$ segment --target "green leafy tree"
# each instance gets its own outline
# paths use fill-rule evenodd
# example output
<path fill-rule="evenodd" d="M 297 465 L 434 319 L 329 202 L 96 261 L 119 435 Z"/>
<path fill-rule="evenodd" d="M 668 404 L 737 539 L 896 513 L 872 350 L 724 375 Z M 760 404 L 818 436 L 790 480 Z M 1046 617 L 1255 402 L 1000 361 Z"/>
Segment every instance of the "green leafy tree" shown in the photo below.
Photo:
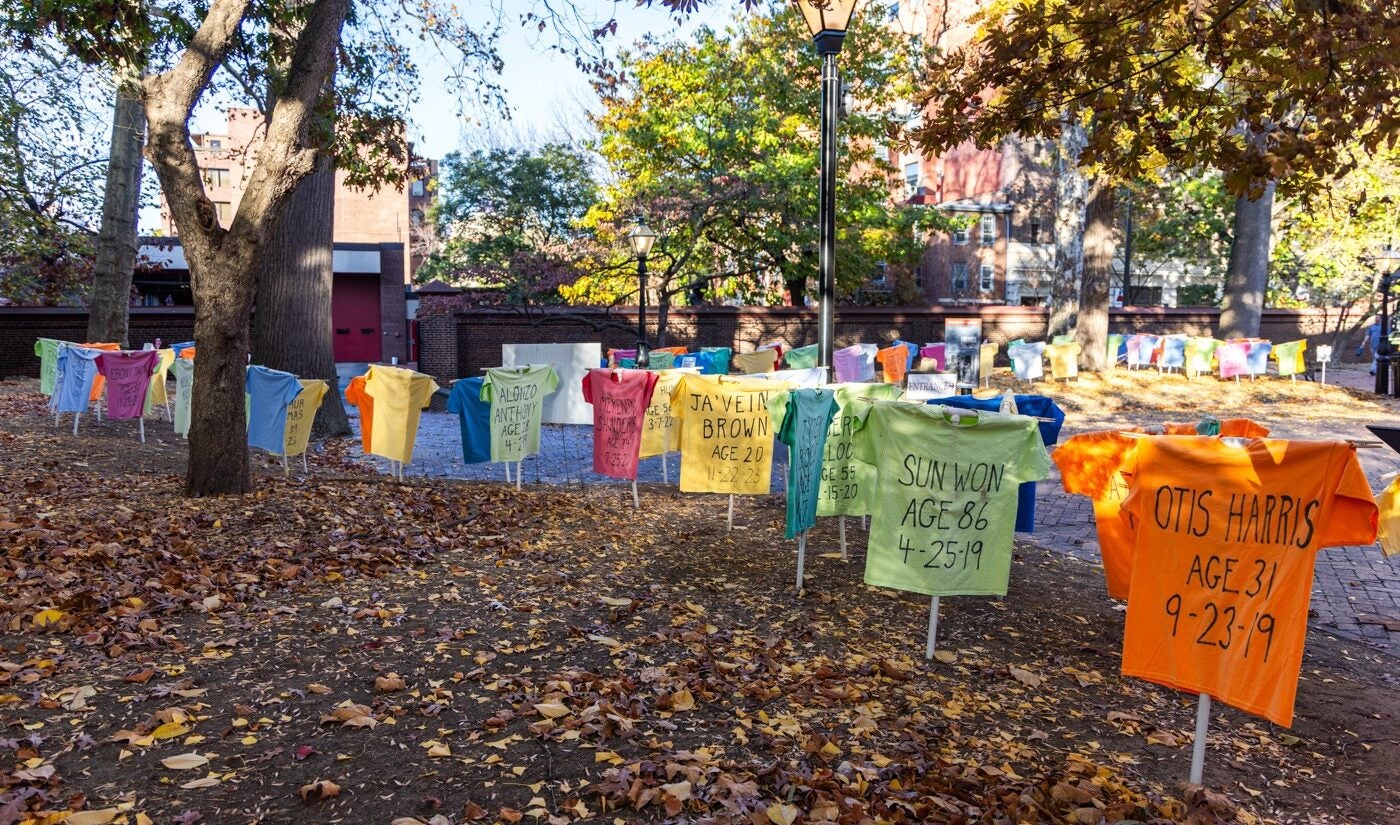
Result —
<path fill-rule="evenodd" d="M 439 279 L 460 285 L 490 285 L 504 287 L 506 296 L 514 303 L 558 302 L 558 287 L 579 277 L 589 257 L 590 238 L 580 223 L 597 198 L 598 188 L 591 172 L 593 159 L 579 149 L 559 144 L 547 144 L 536 150 L 494 149 L 449 154 L 440 165 L 437 201 L 430 216 L 443 247 L 428 258 L 416 277 L 421 281 Z"/>
<path fill-rule="evenodd" d="M 1225 188 L 1222 175 L 1214 171 L 1165 174 L 1156 182 L 1139 181 L 1129 186 L 1134 210 L 1132 270 L 1126 272 L 1122 290 L 1129 300 L 1134 293 L 1132 280 L 1137 276 L 1150 275 L 1164 267 L 1179 265 L 1198 271 L 1212 304 L 1225 276 L 1232 239 L 1232 215 L 1235 198 Z"/>
<path fill-rule="evenodd" d="M 1389 0 L 1168 0 L 1102 0 L 1098 2 L 997 0 L 981 8 L 972 42 L 938 57 L 920 83 L 927 116 L 917 138 L 926 149 L 939 152 L 969 138 L 988 146 L 1010 134 L 1059 136 L 1067 129 L 1084 128 L 1086 137 L 1079 164 L 1122 180 L 1152 179 L 1163 167 L 1220 169 L 1226 189 L 1236 196 L 1222 335 L 1253 333 L 1262 307 L 1274 190 L 1309 193 L 1326 177 L 1344 174 L 1358 163 L 1353 145 L 1372 153 L 1400 130 L 1400 80 L 1395 49 L 1400 23 Z"/>
<path fill-rule="evenodd" d="M 621 57 L 621 70 L 597 83 L 603 107 L 596 119 L 600 152 L 611 174 L 600 201 L 586 218 L 611 261 L 562 291 L 571 302 L 616 303 L 636 295 L 636 280 L 623 237 L 634 219 L 641 215 L 661 236 L 651 256 L 651 287 L 656 293 L 663 339 L 668 306 L 700 295 L 768 302 L 786 291 L 797 300 L 816 274 L 819 78 L 810 38 L 799 15 L 788 4 L 770 4 L 764 12 L 743 19 L 721 32 L 703 27 L 690 42 L 646 42 Z M 931 210 L 897 204 L 892 197 L 898 182 L 886 148 L 906 116 L 913 62 L 910 45 L 873 15 L 857 15 L 842 55 L 842 72 L 854 107 L 841 122 L 842 149 L 839 161 L 837 269 L 840 292 L 849 297 L 885 262 L 893 276 L 908 281 L 929 230 L 946 226 L 946 220 Z"/>

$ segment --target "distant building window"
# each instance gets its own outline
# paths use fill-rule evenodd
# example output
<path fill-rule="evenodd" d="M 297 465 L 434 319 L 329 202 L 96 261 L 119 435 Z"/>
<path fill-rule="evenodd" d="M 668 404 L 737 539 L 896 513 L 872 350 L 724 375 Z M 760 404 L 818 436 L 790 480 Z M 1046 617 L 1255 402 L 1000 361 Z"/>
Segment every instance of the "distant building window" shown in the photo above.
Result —
<path fill-rule="evenodd" d="M 991 245 L 995 243 L 996 237 L 996 223 L 997 219 L 994 214 L 982 214 L 980 222 L 980 241 L 982 245 Z"/>
<path fill-rule="evenodd" d="M 1040 243 L 1041 222 L 1038 216 L 1030 216 L 1028 223 L 1028 242 L 1032 244 Z"/>
<path fill-rule="evenodd" d="M 967 263 L 963 262 L 954 262 L 952 265 L 952 289 L 956 291 L 966 290 L 968 286 L 968 270 Z"/>
<path fill-rule="evenodd" d="M 230 183 L 230 179 L 229 170 L 225 168 L 208 168 L 204 170 L 204 177 L 207 185 L 213 187 L 227 187 Z"/>
<path fill-rule="evenodd" d="M 233 214 L 232 204 L 228 202 L 215 202 L 216 215 L 220 224 L 226 227 L 230 225 Z"/>
<path fill-rule="evenodd" d="M 914 197 L 918 192 L 920 181 L 920 164 L 917 160 L 905 164 L 904 169 L 905 191 L 906 197 Z"/>
<path fill-rule="evenodd" d="M 211 139 L 208 143 L 208 148 L 215 150 L 222 149 L 222 141 L 217 139 Z"/>
<path fill-rule="evenodd" d="M 410 192 L 413 197 L 422 197 L 425 193 L 425 187 L 423 179 L 413 180 L 411 185 Z"/>
<path fill-rule="evenodd" d="M 967 227 L 958 228 L 953 231 L 953 243 L 957 245 L 964 245 L 968 243 L 969 236 Z"/>
<path fill-rule="evenodd" d="M 876 265 L 876 272 L 871 281 L 873 287 L 882 288 L 887 287 L 888 281 L 888 264 L 884 261 L 879 261 Z"/>
<path fill-rule="evenodd" d="M 994 287 L 994 265 L 985 263 L 980 265 L 979 278 L 979 287 L 981 292 L 991 292 Z"/>

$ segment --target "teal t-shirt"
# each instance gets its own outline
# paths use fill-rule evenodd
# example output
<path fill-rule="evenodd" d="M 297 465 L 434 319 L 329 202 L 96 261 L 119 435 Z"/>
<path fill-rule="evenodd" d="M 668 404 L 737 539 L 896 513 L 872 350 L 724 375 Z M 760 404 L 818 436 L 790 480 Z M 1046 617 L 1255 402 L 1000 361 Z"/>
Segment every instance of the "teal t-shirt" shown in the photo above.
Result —
<path fill-rule="evenodd" d="M 785 353 L 784 358 L 788 369 L 807 369 L 817 366 L 819 358 L 819 346 L 814 344 L 789 350 Z"/>
<path fill-rule="evenodd" d="M 1035 418 L 980 411 L 974 415 L 953 408 L 881 401 L 870 406 L 856 422 L 855 450 L 858 457 L 875 465 L 876 475 L 865 578 L 867 584 L 935 596 L 1006 595 L 1020 483 L 1045 479 L 1051 466 Z"/>
<path fill-rule="evenodd" d="M 899 385 L 879 383 L 845 383 L 830 386 L 835 393 L 837 411 L 831 423 L 823 452 L 823 464 L 816 515 L 821 516 L 869 515 L 869 492 L 873 488 L 875 468 L 855 456 L 852 442 L 855 419 L 870 402 L 862 399 L 896 400 L 901 393 Z"/>
<path fill-rule="evenodd" d="M 817 501 L 821 481 L 824 449 L 831 422 L 836 412 L 835 392 L 831 389 L 808 388 L 792 390 L 787 394 L 786 403 L 782 405 L 777 438 L 790 447 L 786 494 L 786 538 L 791 539 L 815 524 Z M 770 406 L 770 413 L 775 412 L 775 407 Z"/>

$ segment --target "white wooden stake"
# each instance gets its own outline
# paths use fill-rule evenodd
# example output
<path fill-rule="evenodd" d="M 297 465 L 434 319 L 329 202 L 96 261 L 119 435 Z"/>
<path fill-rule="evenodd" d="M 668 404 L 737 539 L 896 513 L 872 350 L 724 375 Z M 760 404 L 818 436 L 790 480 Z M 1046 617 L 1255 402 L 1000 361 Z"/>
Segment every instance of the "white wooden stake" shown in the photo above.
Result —
<path fill-rule="evenodd" d="M 523 472 L 523 458 L 516 462 L 516 484 L 517 490 L 522 490 Z"/>
<path fill-rule="evenodd" d="M 937 632 L 938 626 L 939 596 L 931 596 L 930 611 L 926 644 L 926 650 L 925 657 L 927 661 L 933 659 L 936 647 Z"/>
<path fill-rule="evenodd" d="M 506 480 L 508 483 L 512 482 L 511 465 L 510 461 L 505 461 L 504 465 Z"/>
<path fill-rule="evenodd" d="M 637 482 L 634 478 L 631 485 L 631 490 L 634 503 L 634 509 L 640 509 L 639 496 Z"/>
<path fill-rule="evenodd" d="M 144 418 L 138 418 L 138 424 L 139 438 L 140 442 L 144 444 L 146 440 L 145 436 L 144 425 Z"/>
<path fill-rule="evenodd" d="M 309 470 L 307 462 L 306 452 L 304 451 L 301 455 L 303 467 L 303 472 L 309 475 Z"/>
<path fill-rule="evenodd" d="M 284 472 L 284 477 L 289 476 L 289 469 L 288 464 L 287 457 L 284 453 L 282 456 L 282 461 Z"/>
<path fill-rule="evenodd" d="M 78 434 L 79 421 L 80 417 L 80 413 L 74 413 L 73 434 L 76 435 Z"/>
<path fill-rule="evenodd" d="M 841 558 L 844 562 L 848 559 L 846 532 L 846 517 L 843 515 L 839 517 L 839 526 L 840 546 Z"/>
<path fill-rule="evenodd" d="M 868 515 L 862 515 L 862 529 L 868 529 Z"/>
<path fill-rule="evenodd" d="M 1327 362 L 1321 362 L 1321 384 L 1325 386 L 1326 384 L 1326 370 Z"/>
<path fill-rule="evenodd" d="M 803 588 L 803 584 L 807 538 L 807 531 L 805 530 L 798 535 L 798 554 L 796 584 L 796 592 L 800 595 Z"/>
<path fill-rule="evenodd" d="M 663 452 L 661 455 L 661 461 L 663 472 L 663 482 L 669 485 L 669 471 L 667 457 L 667 453 Z"/>
<path fill-rule="evenodd" d="M 1201 693 L 1198 700 L 1198 704 L 1189 781 L 1193 784 L 1202 785 L 1207 733 L 1212 700 L 1209 694 Z"/>
<path fill-rule="evenodd" d="M 733 527 L 734 499 L 734 495 L 730 493 L 728 504 L 728 530 L 732 531 Z"/>

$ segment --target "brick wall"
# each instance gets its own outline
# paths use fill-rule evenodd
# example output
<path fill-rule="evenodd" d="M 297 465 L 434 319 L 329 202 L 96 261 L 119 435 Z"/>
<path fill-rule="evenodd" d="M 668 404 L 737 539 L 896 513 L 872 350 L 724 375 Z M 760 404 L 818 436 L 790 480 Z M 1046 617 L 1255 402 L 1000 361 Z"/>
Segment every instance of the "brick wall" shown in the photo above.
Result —
<path fill-rule="evenodd" d="M 35 342 L 39 337 L 81 342 L 85 339 L 88 319 L 86 311 L 70 308 L 0 308 L 0 377 L 17 375 L 38 377 L 39 363 L 33 352 Z M 181 307 L 134 307 L 130 310 L 129 345 L 138 348 L 159 338 L 165 345 L 193 340 L 194 316 L 193 307 Z"/>
<path fill-rule="evenodd" d="M 473 375 L 500 362 L 501 343 L 561 343 L 601 342 L 604 348 L 630 348 L 636 341 L 636 310 L 630 307 L 608 311 L 578 308 L 523 309 L 515 307 L 484 307 L 446 315 L 420 314 L 420 370 L 442 381 Z M 1043 340 L 1046 328 L 1046 310 L 1036 307 L 989 306 L 978 309 L 956 308 L 841 307 L 837 313 L 836 346 L 840 347 L 858 343 L 886 343 L 896 338 L 922 342 L 943 341 L 945 321 L 956 318 L 981 318 L 984 338 L 1002 344 L 1015 339 Z M 727 346 L 743 352 L 775 339 L 797 347 L 816 342 L 816 311 L 789 307 L 684 307 L 671 310 L 664 346 Z M 1335 310 L 1265 310 L 1260 335 L 1277 342 L 1307 337 L 1313 346 L 1328 342 L 1340 347 L 1336 357 L 1349 359 L 1362 334 L 1348 327 L 1337 335 L 1338 318 Z M 1115 310 L 1110 315 L 1110 331 L 1212 335 L 1219 321 L 1217 308 L 1151 308 Z M 656 318 L 654 310 L 648 313 L 650 339 L 656 343 Z M 1005 363 L 1004 349 L 999 361 Z"/>
<path fill-rule="evenodd" d="M 402 363 L 408 359 L 406 294 L 401 276 L 405 265 L 405 243 L 381 243 L 379 247 L 380 261 L 379 290 L 380 326 L 382 343 L 380 359 L 386 363 L 397 357 Z"/>

